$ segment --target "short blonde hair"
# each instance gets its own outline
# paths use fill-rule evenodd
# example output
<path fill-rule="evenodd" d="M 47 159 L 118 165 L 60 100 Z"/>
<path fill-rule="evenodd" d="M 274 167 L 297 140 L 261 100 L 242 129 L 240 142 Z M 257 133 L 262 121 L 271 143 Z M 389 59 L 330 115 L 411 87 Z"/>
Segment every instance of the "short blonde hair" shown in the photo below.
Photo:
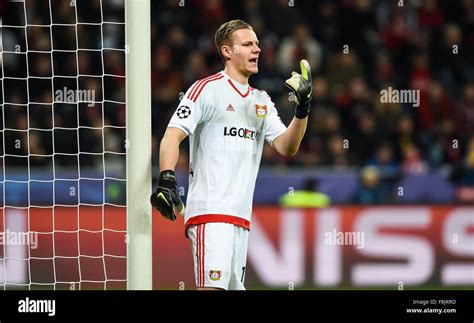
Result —
<path fill-rule="evenodd" d="M 215 37 L 215 44 L 219 55 L 225 64 L 225 57 L 222 55 L 221 48 L 224 45 L 232 45 L 232 33 L 238 30 L 242 29 L 246 29 L 253 30 L 252 26 L 246 22 L 237 18 L 236 20 L 231 20 L 221 25 L 216 32 Z"/>

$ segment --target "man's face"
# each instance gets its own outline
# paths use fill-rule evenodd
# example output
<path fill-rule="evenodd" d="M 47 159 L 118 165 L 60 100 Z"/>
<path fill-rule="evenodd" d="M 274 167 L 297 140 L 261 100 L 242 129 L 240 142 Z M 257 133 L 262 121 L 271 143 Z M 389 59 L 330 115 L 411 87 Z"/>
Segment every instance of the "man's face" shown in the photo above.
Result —
<path fill-rule="evenodd" d="M 258 60 L 259 54 L 261 50 L 258 46 L 259 42 L 255 33 L 253 30 L 245 29 L 241 29 L 236 31 L 232 35 L 232 44 L 230 47 L 230 61 L 227 61 L 231 64 L 241 73 L 246 76 L 249 76 L 258 72 Z"/>

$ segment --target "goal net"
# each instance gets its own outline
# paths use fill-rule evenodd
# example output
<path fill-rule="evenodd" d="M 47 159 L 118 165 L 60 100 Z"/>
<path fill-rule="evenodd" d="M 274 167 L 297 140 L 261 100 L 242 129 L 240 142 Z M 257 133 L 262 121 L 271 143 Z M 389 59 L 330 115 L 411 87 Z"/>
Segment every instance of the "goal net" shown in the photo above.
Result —
<path fill-rule="evenodd" d="M 125 56 L 125 0 L 10 0 L 1 23 L 1 88 L 0 143 L 1 147 L 0 174 L 0 289 L 125 289 L 127 285 L 126 157 Z"/>

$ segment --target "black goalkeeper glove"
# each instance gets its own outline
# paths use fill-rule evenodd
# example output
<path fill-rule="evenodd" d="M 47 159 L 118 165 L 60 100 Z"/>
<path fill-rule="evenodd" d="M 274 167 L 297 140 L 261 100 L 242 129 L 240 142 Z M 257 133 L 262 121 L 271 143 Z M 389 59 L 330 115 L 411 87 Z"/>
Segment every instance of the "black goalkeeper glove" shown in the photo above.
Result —
<path fill-rule="evenodd" d="M 184 204 L 179 196 L 177 192 L 177 186 L 176 177 L 174 171 L 170 170 L 165 170 L 160 173 L 159 182 L 158 186 L 155 191 L 150 197 L 150 201 L 153 207 L 159 211 L 164 217 L 172 221 L 176 220 L 177 215 L 183 215 L 185 208 Z"/>
<path fill-rule="evenodd" d="M 301 71 L 301 75 L 293 71 L 291 77 L 285 81 L 285 85 L 295 94 L 295 100 L 297 105 L 295 111 L 295 117 L 300 119 L 304 119 L 308 116 L 310 108 L 312 96 L 312 86 L 311 69 L 309 63 L 305 60 L 301 60 L 300 63 Z"/>

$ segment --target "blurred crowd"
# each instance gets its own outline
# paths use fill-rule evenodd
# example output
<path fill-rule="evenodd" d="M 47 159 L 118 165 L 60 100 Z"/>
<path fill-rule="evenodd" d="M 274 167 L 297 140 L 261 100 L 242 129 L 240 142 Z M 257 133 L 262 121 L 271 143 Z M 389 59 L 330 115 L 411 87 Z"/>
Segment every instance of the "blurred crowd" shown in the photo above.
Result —
<path fill-rule="evenodd" d="M 7 2 L 3 19 L 1 68 L 2 72 L 0 100 L 4 103 L 0 117 L 4 137 L 0 142 L 1 152 L 9 155 L 3 160 L 6 168 L 17 166 L 24 169 L 28 166 L 49 169 L 74 169 L 78 175 L 83 168 L 114 169 L 119 172 L 125 169 L 124 147 L 125 133 L 125 65 L 124 0 L 82 1 L 73 2 L 68 0 L 37 1 L 25 0 L 26 10 L 23 2 Z M 78 96 L 76 90 L 85 91 L 92 95 L 89 100 L 76 104 Z M 96 172 L 98 177 L 103 177 L 103 172 Z M 29 159 L 21 158 L 30 155 Z"/>
<path fill-rule="evenodd" d="M 224 69 L 214 45 L 214 32 L 226 20 L 241 18 L 252 25 L 260 41 L 259 73 L 250 78 L 251 86 L 267 91 L 274 101 L 283 121 L 288 124 L 293 117 L 294 102 L 290 101 L 284 81 L 302 58 L 307 58 L 313 69 L 314 94 L 308 129 L 299 154 L 290 160 L 277 155 L 269 146 L 265 146 L 262 165 L 286 167 L 329 167 L 336 169 L 356 167 L 362 169 L 361 181 L 369 187 L 382 178 L 392 178 L 405 174 L 422 174 L 434 169 L 447 171 L 453 184 L 474 186 L 474 0 L 447 1 L 435 0 L 328 0 L 312 1 L 258 0 L 226 1 L 220 0 L 152 1 L 152 65 L 153 151 L 154 165 L 158 163 L 159 143 L 168 122 L 184 92 L 197 80 Z M 17 103 L 42 102 L 47 104 L 30 106 L 29 112 L 25 107 L 4 105 L 4 127 L 17 129 L 62 127 L 54 132 L 29 131 L 29 152 L 53 153 L 52 138 L 56 139 L 54 152 L 111 151 L 123 152 L 124 131 L 113 126 L 125 126 L 124 52 L 117 50 L 125 47 L 123 25 L 112 22 L 124 22 L 123 0 L 77 1 L 77 9 L 69 1 L 52 0 L 51 17 L 48 1 L 28 1 L 28 24 L 42 25 L 86 22 L 77 26 L 27 27 L 28 42 L 22 29 L 4 28 L 3 49 L 14 51 L 19 43 L 21 48 L 39 51 L 27 55 L 3 54 L 3 76 L 31 77 L 28 81 L 3 80 L 3 100 Z M 107 100 L 102 104 L 72 106 L 64 104 L 50 104 L 55 94 L 50 90 L 53 75 L 53 90 L 69 87 L 95 90 L 97 101 Z M 390 88 L 420 90 L 420 105 L 416 107 L 409 103 L 382 103 L 380 90 Z M 5 131 L 5 153 L 16 153 L 13 143 L 18 133 Z M 3 24 L 22 24 L 23 10 L 3 18 Z M 187 145 L 182 145 L 179 167 L 187 168 Z M 75 52 L 53 52 L 55 64 L 51 64 L 50 49 L 79 50 Z M 85 158 L 81 163 L 94 166 L 94 158 Z M 41 158 L 33 158 L 32 165 L 43 165 Z M 78 80 L 60 76 L 72 76 L 81 74 Z M 67 166 L 67 157 L 57 160 Z M 83 50 L 109 48 L 99 51 Z M 110 125 L 102 131 L 96 129 Z M 78 131 L 72 129 L 85 126 Z"/>

